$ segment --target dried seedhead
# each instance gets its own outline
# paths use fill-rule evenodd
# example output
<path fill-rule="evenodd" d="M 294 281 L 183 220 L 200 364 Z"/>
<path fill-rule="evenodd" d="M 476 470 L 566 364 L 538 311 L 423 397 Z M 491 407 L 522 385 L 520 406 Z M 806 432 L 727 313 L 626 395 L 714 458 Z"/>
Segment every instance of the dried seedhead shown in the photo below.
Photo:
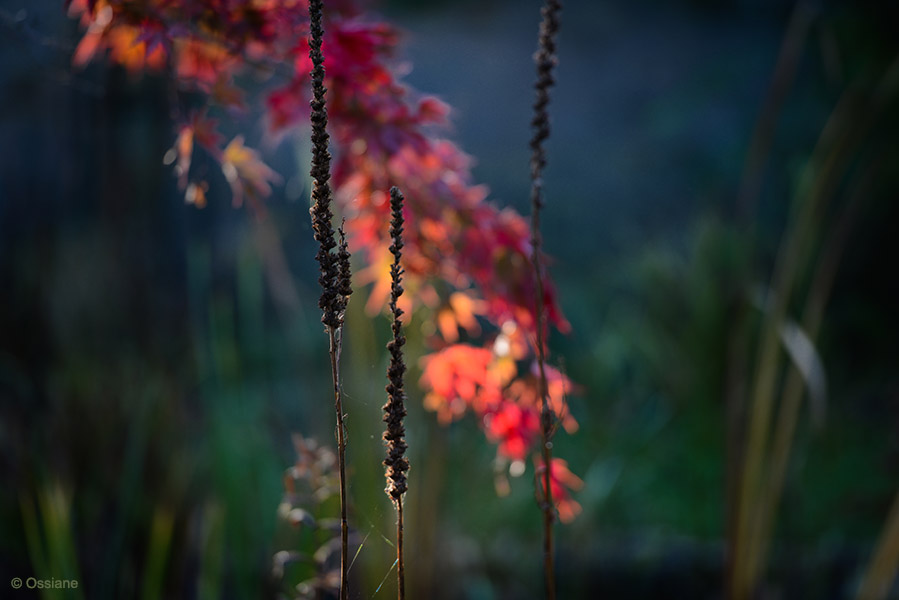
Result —
<path fill-rule="evenodd" d="M 389 249 L 395 258 L 391 267 L 391 291 L 389 307 L 393 317 L 392 329 L 393 339 L 386 345 L 391 356 L 387 373 L 388 381 L 386 388 L 388 400 L 383 409 L 385 413 L 383 420 L 387 425 L 383 438 L 387 444 L 387 457 L 384 461 L 388 483 L 385 492 L 398 503 L 407 489 L 406 472 L 409 468 L 409 463 L 405 455 L 407 447 L 403 420 L 406 415 L 404 385 L 404 376 L 406 369 L 403 356 L 403 346 L 405 342 L 400 319 L 403 312 L 397 305 L 398 300 L 403 291 L 401 283 L 403 270 L 400 264 L 403 245 L 402 236 L 404 220 L 403 215 L 403 194 L 394 186 L 390 191 L 392 217 L 390 231 L 392 243 Z"/>
<path fill-rule="evenodd" d="M 335 240 L 335 233 L 332 225 L 333 213 L 331 209 L 332 192 L 330 185 L 330 161 L 327 106 L 325 101 L 324 64 L 322 49 L 322 0 L 310 0 L 310 55 L 313 65 L 311 73 L 313 93 L 311 102 L 312 150 L 312 161 L 310 173 L 313 180 L 311 215 L 315 239 L 320 243 L 316 257 L 320 266 L 319 282 L 322 289 L 319 306 L 323 313 L 322 322 L 329 328 L 338 329 L 342 326 L 348 297 L 351 293 L 349 256 L 342 227 L 339 231 L 340 243 Z"/>

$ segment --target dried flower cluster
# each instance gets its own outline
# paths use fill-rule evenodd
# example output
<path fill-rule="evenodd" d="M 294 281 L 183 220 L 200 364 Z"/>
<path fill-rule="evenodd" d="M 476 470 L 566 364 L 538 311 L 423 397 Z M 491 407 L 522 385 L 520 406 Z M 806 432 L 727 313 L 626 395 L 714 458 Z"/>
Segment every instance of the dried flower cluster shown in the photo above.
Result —
<path fill-rule="evenodd" d="M 387 456 L 383 463 L 386 468 L 387 486 L 385 490 L 394 503 L 397 513 L 397 530 L 396 534 L 398 599 L 403 600 L 405 596 L 405 584 L 403 495 L 407 490 L 406 472 L 409 468 L 409 462 L 405 455 L 407 448 L 403 419 L 406 415 L 404 384 L 405 365 L 403 355 L 405 340 L 400 319 L 404 311 L 398 306 L 398 301 L 403 292 L 402 283 L 403 269 L 401 265 L 403 242 L 403 208 L 404 198 L 398 188 L 394 187 L 390 190 L 391 213 L 390 236 L 392 241 L 390 251 L 394 258 L 390 271 L 391 279 L 391 289 L 389 307 L 392 314 L 392 339 L 387 345 L 390 356 L 387 374 L 388 382 L 386 389 L 389 398 L 383 409 L 385 414 L 383 419 L 387 426 L 383 438 L 386 443 Z"/>
<path fill-rule="evenodd" d="M 322 321 L 329 328 L 338 329 L 342 326 L 348 297 L 352 292 L 350 285 L 349 256 L 341 229 L 341 242 L 338 252 L 333 251 L 338 245 L 332 224 L 333 214 L 331 208 L 330 166 L 331 156 L 328 147 L 330 137 L 327 130 L 328 120 L 325 98 L 324 78 L 325 74 L 322 50 L 323 31 L 322 24 L 322 0 L 310 0 L 310 56 L 313 66 L 311 73 L 313 94 L 310 119 L 312 128 L 312 164 L 310 172 L 313 182 L 311 214 L 315 239 L 320 243 L 316 257 L 320 266 L 319 282 L 322 289 L 319 306 L 323 312 Z"/>
<path fill-rule="evenodd" d="M 409 463 L 405 455 L 407 447 L 403 420 L 406 415 L 404 384 L 404 376 L 406 369 L 403 356 L 403 347 L 406 341 L 402 331 L 402 324 L 400 320 L 403 310 L 396 304 L 403 293 L 401 260 L 403 244 L 403 194 L 394 186 L 390 191 L 392 217 L 390 226 L 391 244 L 390 251 L 395 258 L 391 266 L 391 292 L 389 306 L 393 318 L 392 327 L 393 339 L 386 345 L 390 354 L 390 359 L 387 373 L 388 381 L 386 388 L 388 400 L 383 409 L 385 414 L 383 419 L 387 426 L 383 438 L 387 445 L 387 458 L 383 461 L 386 468 L 387 487 L 386 492 L 397 504 L 407 489 L 406 472 L 409 468 Z"/>

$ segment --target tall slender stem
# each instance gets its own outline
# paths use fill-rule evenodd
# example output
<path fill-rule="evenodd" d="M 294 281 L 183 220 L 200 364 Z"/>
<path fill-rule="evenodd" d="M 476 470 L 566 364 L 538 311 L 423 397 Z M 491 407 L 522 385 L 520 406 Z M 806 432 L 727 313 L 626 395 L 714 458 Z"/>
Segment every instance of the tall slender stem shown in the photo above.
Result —
<path fill-rule="evenodd" d="M 330 356 L 337 422 L 338 466 L 340 509 L 341 541 L 341 565 L 340 598 L 344 600 L 348 599 L 348 530 L 347 507 L 346 472 L 345 466 L 346 434 L 343 416 L 342 397 L 339 379 L 339 349 L 341 341 L 336 328 L 328 327 L 330 346 L 329 350 Z"/>
<path fill-rule="evenodd" d="M 319 282 L 322 289 L 319 305 L 323 312 L 322 320 L 329 336 L 329 348 L 337 425 L 338 467 L 341 520 L 341 563 L 339 593 L 341 600 L 348 600 L 348 535 L 345 455 L 347 443 L 339 375 L 339 362 L 344 318 L 348 297 L 351 293 L 349 254 L 343 230 L 339 229 L 340 243 L 336 241 L 332 224 L 330 170 L 329 136 L 327 130 L 328 119 L 325 98 L 324 78 L 325 74 L 322 50 L 323 35 L 322 14 L 323 0 L 309 0 L 310 28 L 310 56 L 313 66 L 311 73 L 313 93 L 310 118 L 312 129 L 312 164 L 310 173 L 313 179 L 311 216 L 315 238 L 320 244 L 316 257 L 320 266 Z"/>
<path fill-rule="evenodd" d="M 405 572 L 404 561 L 403 538 L 404 529 L 403 512 L 403 502 L 401 497 L 396 503 L 397 509 L 397 553 L 398 575 L 398 600 L 405 600 Z"/>
<path fill-rule="evenodd" d="M 552 435 L 554 423 L 554 416 L 549 402 L 545 369 L 545 336 L 546 324 L 545 297 L 541 257 L 540 212 L 543 205 L 543 183 L 542 176 L 546 161 L 543 141 L 549 137 L 550 129 L 548 113 L 549 91 L 554 83 L 553 70 L 557 62 L 555 37 L 558 31 L 561 2 L 557 0 L 547 0 L 541 11 L 542 17 L 539 33 L 539 45 L 535 58 L 537 74 L 536 95 L 532 125 L 534 132 L 530 145 L 532 152 L 530 165 L 531 173 L 531 200 L 532 208 L 531 229 L 532 259 L 536 283 L 536 348 L 539 373 L 539 390 L 541 401 L 541 433 L 543 469 L 543 525 L 544 533 L 543 550 L 546 599 L 554 600 L 556 596 L 553 548 L 553 525 L 555 517 L 551 481 L 552 457 Z"/>

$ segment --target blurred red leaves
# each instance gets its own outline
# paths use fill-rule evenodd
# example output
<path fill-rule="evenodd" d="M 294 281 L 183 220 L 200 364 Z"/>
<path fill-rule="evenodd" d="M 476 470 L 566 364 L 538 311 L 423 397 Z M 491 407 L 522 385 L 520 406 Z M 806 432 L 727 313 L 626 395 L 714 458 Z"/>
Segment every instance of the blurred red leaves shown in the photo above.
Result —
<path fill-rule="evenodd" d="M 559 458 L 553 458 L 550 463 L 550 486 L 553 500 L 558 511 L 560 520 L 564 522 L 570 522 L 581 512 L 582 508 L 571 496 L 571 491 L 580 490 L 583 486 L 583 481 L 569 470 L 567 461 Z M 540 487 L 545 495 L 546 488 L 543 475 L 545 470 L 541 457 L 535 459 L 537 477 L 541 484 Z"/>
<path fill-rule="evenodd" d="M 523 405 L 504 399 L 496 408 L 485 415 L 484 424 L 488 438 L 499 444 L 498 449 L 499 454 L 513 460 L 524 460 L 540 436 L 540 424 L 539 411 L 534 407 Z"/>
<path fill-rule="evenodd" d="M 449 345 L 439 352 L 421 358 L 423 370 L 420 382 L 424 388 L 430 390 L 426 395 L 424 401 L 426 407 L 437 412 L 440 422 L 447 423 L 460 417 L 469 409 L 478 414 L 483 414 L 489 406 L 501 400 L 501 380 L 498 373 L 492 372 L 493 354 L 489 349 L 476 347 L 464 344 Z"/>
<path fill-rule="evenodd" d="M 498 353 L 496 342 L 493 349 L 477 347 L 465 344 L 453 344 L 422 358 L 422 374 L 420 383 L 427 392 L 424 401 L 426 408 L 436 412 L 440 421 L 447 423 L 459 418 L 469 410 L 475 414 L 483 424 L 487 436 L 498 445 L 498 452 L 501 457 L 516 460 L 524 459 L 540 437 L 539 379 L 535 375 L 519 376 L 516 362 L 509 353 Z M 547 366 L 547 374 L 550 402 L 567 431 L 576 431 L 577 423 L 568 410 L 564 399 L 572 387 L 571 381 L 556 369 Z"/>
<path fill-rule="evenodd" d="M 471 159 L 438 132 L 448 124 L 449 107 L 438 99 L 418 93 L 401 82 L 391 61 L 401 38 L 396 28 L 361 13 L 358 0 L 329 1 L 323 48 L 332 150 L 335 154 L 332 182 L 354 252 L 361 250 L 369 266 L 360 273 L 360 281 L 373 284 L 367 307 L 372 313 L 384 310 L 389 285 L 388 189 L 395 184 L 405 192 L 406 245 L 403 256 L 408 294 L 402 296 L 407 319 L 418 304 L 433 310 L 434 332 L 429 343 L 437 350 L 421 360 L 425 405 L 447 423 L 472 410 L 503 458 L 523 460 L 539 438 L 540 394 L 534 364 L 536 289 L 527 221 L 511 209 L 500 209 L 488 202 L 486 188 L 472 183 Z M 85 32 L 72 59 L 79 66 L 103 54 L 133 72 L 167 69 L 178 86 L 204 96 L 208 105 L 230 110 L 244 109 L 244 94 L 234 77 L 247 69 L 269 78 L 281 74 L 281 82 L 265 97 L 266 123 L 274 136 L 306 124 L 309 113 L 308 9 L 305 0 L 70 0 L 68 14 L 79 18 Z M 206 202 L 207 181 L 190 179 L 193 152 L 198 145 L 220 164 L 236 206 L 248 199 L 256 210 L 280 178 L 239 135 L 222 148 L 223 139 L 205 108 L 182 118 L 166 162 L 173 163 L 186 200 L 201 208 Z M 550 407 L 568 433 L 578 428 L 565 402 L 574 386 L 559 370 L 547 368 Z M 564 332 L 571 328 L 560 311 L 553 286 L 547 281 L 544 296 L 548 323 Z M 563 461 L 553 461 L 553 485 L 569 485 L 576 480 Z M 562 520 L 576 513 L 574 501 L 553 489 Z M 499 331 L 491 338 L 483 338 L 482 322 Z"/>

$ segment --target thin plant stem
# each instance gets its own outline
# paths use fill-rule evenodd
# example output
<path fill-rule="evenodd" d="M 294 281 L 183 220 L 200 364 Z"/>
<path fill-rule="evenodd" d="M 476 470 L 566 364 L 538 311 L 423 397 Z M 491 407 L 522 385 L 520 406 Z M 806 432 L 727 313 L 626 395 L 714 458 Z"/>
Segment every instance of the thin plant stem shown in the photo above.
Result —
<path fill-rule="evenodd" d="M 341 600 L 348 600 L 348 522 L 347 517 L 346 454 L 347 434 L 345 424 L 339 373 L 339 363 L 341 351 L 342 329 L 348 298 L 351 293 L 349 254 L 343 228 L 339 229 L 340 243 L 336 241 L 332 224 L 330 170 L 329 136 L 327 130 L 328 119 L 325 98 L 324 78 L 322 0 L 309 0 L 310 28 L 309 52 L 313 67 L 311 74 L 313 94 L 310 117 L 312 128 L 312 164 L 310 173 L 313 179 L 311 216 L 315 238 L 320 244 L 316 257 L 320 266 L 319 282 L 322 290 L 319 305 L 323 312 L 322 320 L 329 337 L 329 350 L 337 425 L 338 467 L 341 525 L 340 575 L 339 596 Z"/>
<path fill-rule="evenodd" d="M 398 600 L 405 600 L 405 574 L 404 561 L 403 538 L 404 531 L 403 508 L 403 501 L 401 497 L 396 503 L 397 509 L 397 542 L 398 582 Z"/>
<path fill-rule="evenodd" d="M 555 518 L 551 486 L 553 414 L 548 398 L 547 382 L 545 370 L 545 334 L 546 324 L 545 297 L 541 255 L 540 212 L 543 205 L 543 170 L 546 164 L 546 156 L 543 143 L 550 135 L 548 108 L 550 99 L 549 91 L 554 83 L 553 70 L 557 62 L 555 38 L 559 28 L 559 14 L 562 3 L 558 0 L 547 0 L 541 11 L 542 19 L 540 24 L 538 50 L 535 56 L 537 79 L 535 86 L 536 94 L 532 124 L 534 132 L 530 145 L 532 152 L 530 164 L 532 217 L 531 223 L 532 262 L 534 267 L 536 286 L 536 346 L 541 404 L 541 450 L 543 465 L 543 489 L 542 501 L 543 523 L 543 556 L 546 599 L 552 600 L 556 598 L 553 547 L 553 525 Z"/>
<path fill-rule="evenodd" d="M 346 600 L 348 596 L 348 524 L 347 511 L 346 466 L 346 433 L 343 415 L 342 397 L 339 379 L 339 359 L 340 335 L 337 329 L 329 327 L 328 331 L 330 344 L 329 351 L 331 363 L 332 378 L 335 400 L 335 408 L 337 416 L 338 473 L 339 481 L 341 544 L 341 569 L 340 592 L 341 600 Z"/>

